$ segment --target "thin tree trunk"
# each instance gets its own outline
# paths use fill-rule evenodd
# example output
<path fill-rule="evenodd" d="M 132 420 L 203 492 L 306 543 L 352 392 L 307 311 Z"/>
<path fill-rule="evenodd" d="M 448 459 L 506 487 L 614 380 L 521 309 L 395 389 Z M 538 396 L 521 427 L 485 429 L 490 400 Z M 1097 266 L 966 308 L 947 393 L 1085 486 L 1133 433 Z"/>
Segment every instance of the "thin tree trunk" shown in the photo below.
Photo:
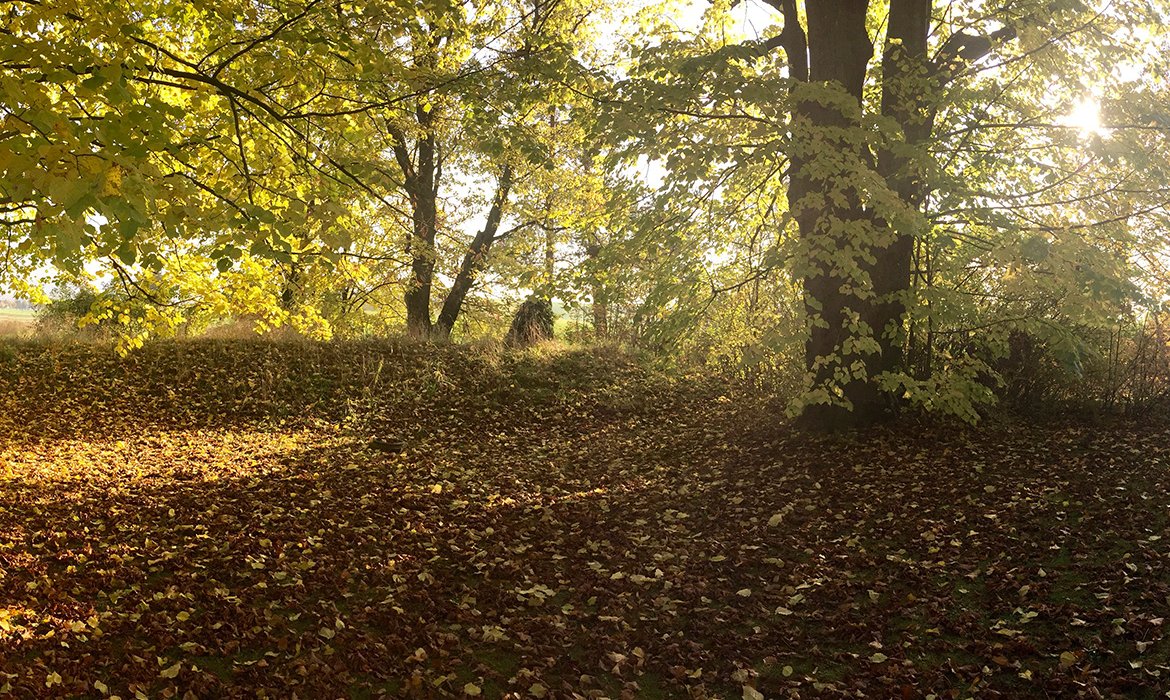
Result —
<path fill-rule="evenodd" d="M 545 235 L 544 246 L 544 279 L 545 297 L 551 303 L 553 297 L 555 286 L 555 231 L 552 214 L 553 206 L 553 189 L 546 195 L 543 225 Z M 548 126 L 551 132 L 556 126 L 556 108 L 550 108 L 547 120 Z"/>
<path fill-rule="evenodd" d="M 297 297 L 297 293 L 300 283 L 300 263 L 294 260 L 288 264 L 285 271 L 281 293 L 280 304 L 281 309 L 287 312 L 291 312 L 294 308 Z"/>
<path fill-rule="evenodd" d="M 595 286 L 593 305 L 593 321 L 595 340 L 602 341 L 607 339 L 609 334 L 608 325 L 608 303 L 599 300 L 599 295 Z"/>
<path fill-rule="evenodd" d="M 594 335 L 596 340 L 600 341 L 606 339 L 609 333 L 608 326 L 608 306 L 604 283 L 596 268 L 597 266 L 596 259 L 602 250 L 600 244 L 594 243 L 586 246 L 586 254 L 592 261 L 590 279 L 590 289 L 592 300 L 592 308 Z"/>
<path fill-rule="evenodd" d="M 478 274 L 483 268 L 491 248 L 497 237 L 499 227 L 512 185 L 513 171 L 511 165 L 506 165 L 503 170 L 499 179 L 495 196 L 484 227 L 474 238 L 468 251 L 464 256 L 460 269 L 446 298 L 432 333 L 440 339 L 448 339 L 460 314 L 466 295 L 472 287 Z"/>
<path fill-rule="evenodd" d="M 546 213 L 546 218 L 544 226 L 545 235 L 544 248 L 544 284 L 546 291 L 545 295 L 550 301 L 552 300 L 555 281 L 555 236 L 553 226 Z"/>

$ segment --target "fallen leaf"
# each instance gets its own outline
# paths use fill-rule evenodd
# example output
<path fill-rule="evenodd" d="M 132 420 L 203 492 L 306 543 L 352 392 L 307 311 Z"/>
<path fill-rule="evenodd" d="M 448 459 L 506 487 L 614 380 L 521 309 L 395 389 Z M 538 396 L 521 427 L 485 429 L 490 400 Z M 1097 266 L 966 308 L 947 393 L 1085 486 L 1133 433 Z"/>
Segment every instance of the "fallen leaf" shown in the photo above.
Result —
<path fill-rule="evenodd" d="M 765 700 L 765 696 L 761 692 L 750 686 L 745 685 L 742 689 L 742 700 Z"/>

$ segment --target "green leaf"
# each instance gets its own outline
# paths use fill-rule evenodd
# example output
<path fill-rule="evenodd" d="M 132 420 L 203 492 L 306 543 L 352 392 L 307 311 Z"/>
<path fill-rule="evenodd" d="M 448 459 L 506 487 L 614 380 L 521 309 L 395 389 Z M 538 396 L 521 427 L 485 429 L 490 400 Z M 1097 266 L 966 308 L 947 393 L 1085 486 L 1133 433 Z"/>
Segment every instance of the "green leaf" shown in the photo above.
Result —
<path fill-rule="evenodd" d="M 126 265 L 132 265 L 135 263 L 137 256 L 137 249 L 129 241 L 119 246 L 115 252 L 119 260 Z"/>

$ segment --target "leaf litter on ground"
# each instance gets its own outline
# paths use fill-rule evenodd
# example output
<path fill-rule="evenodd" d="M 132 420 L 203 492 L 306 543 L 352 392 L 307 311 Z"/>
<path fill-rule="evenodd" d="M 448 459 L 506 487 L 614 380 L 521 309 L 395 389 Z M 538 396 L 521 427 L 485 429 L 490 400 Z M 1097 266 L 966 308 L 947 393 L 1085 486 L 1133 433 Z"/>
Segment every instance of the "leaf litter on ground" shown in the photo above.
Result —
<path fill-rule="evenodd" d="M 426 393 L 426 371 L 400 377 L 363 405 L 363 422 L 411 437 L 402 454 L 370 449 L 336 398 L 309 412 L 256 404 L 288 400 L 278 391 L 191 381 L 173 398 L 143 378 L 123 378 L 118 361 L 21 353 L 0 384 L 5 409 L 0 462 L 0 695 L 135 697 L 663 697 L 1159 697 L 1170 684 L 1168 543 L 1170 430 L 1155 421 L 1044 425 L 1001 423 L 974 429 L 878 429 L 846 437 L 792 433 L 759 404 L 705 378 L 672 380 L 600 357 L 553 359 L 537 370 L 521 362 L 461 386 Z M 181 410 L 184 398 L 225 407 L 218 422 Z M 213 374 L 224 360 L 210 349 L 193 364 Z"/>

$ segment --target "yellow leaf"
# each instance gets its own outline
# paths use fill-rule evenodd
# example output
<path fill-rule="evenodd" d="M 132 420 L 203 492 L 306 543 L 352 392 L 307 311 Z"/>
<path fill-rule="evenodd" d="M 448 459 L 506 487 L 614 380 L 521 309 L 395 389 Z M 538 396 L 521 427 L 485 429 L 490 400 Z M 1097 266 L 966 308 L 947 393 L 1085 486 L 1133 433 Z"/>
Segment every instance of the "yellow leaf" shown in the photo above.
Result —
<path fill-rule="evenodd" d="M 182 668 L 182 662 L 176 662 L 176 663 L 160 672 L 160 677 L 167 679 L 173 679 L 178 675 Z"/>
<path fill-rule="evenodd" d="M 105 172 L 100 190 L 100 196 L 105 197 L 118 194 L 122 191 L 123 174 L 122 169 L 116 165 Z"/>

